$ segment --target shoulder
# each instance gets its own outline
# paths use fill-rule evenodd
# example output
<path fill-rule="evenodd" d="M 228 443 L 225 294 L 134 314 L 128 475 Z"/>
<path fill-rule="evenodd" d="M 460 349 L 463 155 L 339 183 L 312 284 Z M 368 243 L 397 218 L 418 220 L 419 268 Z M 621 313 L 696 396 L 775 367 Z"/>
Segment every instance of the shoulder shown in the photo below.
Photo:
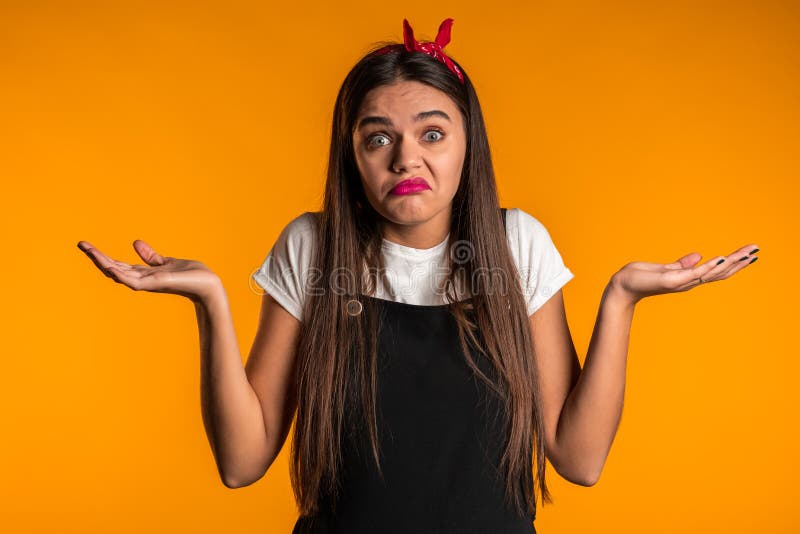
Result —
<path fill-rule="evenodd" d="M 252 276 L 258 285 L 273 296 L 278 303 L 302 322 L 306 288 L 314 256 L 319 212 L 304 212 L 290 220 L 284 227 L 261 265 Z"/>
<path fill-rule="evenodd" d="M 293 260 L 300 256 L 307 257 L 309 252 L 314 248 L 319 217 L 317 212 L 304 212 L 291 219 L 282 229 L 273 246 L 273 253 L 291 256 Z"/>
<path fill-rule="evenodd" d="M 507 213 L 507 234 L 510 250 L 519 272 L 523 290 L 528 302 L 528 316 L 532 314 L 547 300 L 574 276 L 570 269 L 565 265 L 558 249 L 553 241 L 547 228 L 540 220 L 521 208 L 508 208 Z"/>
<path fill-rule="evenodd" d="M 509 242 L 513 248 L 536 246 L 536 247 L 545 245 L 550 239 L 549 232 L 543 223 L 537 218 L 521 208 L 507 208 L 506 231 Z"/>
<path fill-rule="evenodd" d="M 298 215 L 289 221 L 284 227 L 281 233 L 282 236 L 291 237 L 297 237 L 306 238 L 310 233 L 312 236 L 316 233 L 320 212 L 310 212 L 306 211 Z"/>

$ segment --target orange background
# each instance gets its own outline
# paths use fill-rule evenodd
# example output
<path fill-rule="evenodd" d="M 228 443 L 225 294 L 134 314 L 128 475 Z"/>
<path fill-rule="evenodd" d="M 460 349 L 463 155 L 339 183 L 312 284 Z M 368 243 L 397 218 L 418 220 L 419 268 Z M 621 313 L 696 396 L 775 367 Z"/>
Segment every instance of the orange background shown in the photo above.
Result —
<path fill-rule="evenodd" d="M 219 479 L 200 418 L 198 336 L 193 307 L 179 296 L 133 291 L 104 277 L 75 245 L 83 238 L 118 260 L 142 263 L 130 244 L 142 238 L 163 254 L 202 261 L 223 277 L 245 360 L 255 333 L 261 294 L 250 278 L 289 219 L 320 206 L 334 98 L 347 71 L 376 40 L 401 38 L 402 18 L 408 17 L 419 39 L 431 40 L 444 17 L 456 19 L 448 52 L 460 61 L 475 82 L 486 117 L 503 206 L 524 208 L 545 223 L 575 279 L 564 287 L 570 326 L 583 363 L 604 285 L 615 271 L 633 259 L 668 263 L 694 250 L 708 259 L 753 242 L 761 248 L 758 262 L 726 280 L 640 302 L 632 325 L 624 416 L 599 483 L 589 489 L 569 484 L 547 466 L 556 504 L 538 509 L 538 532 L 673 533 L 792 532 L 800 528 L 798 513 L 797 258 L 798 155 L 800 151 L 800 6 L 793 2 L 490 2 L 357 2 L 268 4 L 263 2 L 3 2 L 0 6 L 0 172 L 2 176 L 3 354 L 0 524 L 6 532 L 289 532 L 297 516 L 288 476 L 288 444 L 264 478 L 247 488 L 228 490 Z"/>

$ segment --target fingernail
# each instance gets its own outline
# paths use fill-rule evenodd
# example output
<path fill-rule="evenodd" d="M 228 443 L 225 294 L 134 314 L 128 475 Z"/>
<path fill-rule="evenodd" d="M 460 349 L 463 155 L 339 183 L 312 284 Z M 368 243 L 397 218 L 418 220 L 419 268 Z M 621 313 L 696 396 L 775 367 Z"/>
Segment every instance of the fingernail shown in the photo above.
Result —
<path fill-rule="evenodd" d="M 759 249 L 757 248 L 753 250 L 749 253 L 750 255 L 755 253 L 759 251 Z"/>
<path fill-rule="evenodd" d="M 748 258 L 750 256 L 748 255 L 747 255 L 743 257 L 738 260 L 737 261 L 737 262 L 742 261 Z"/>
<path fill-rule="evenodd" d="M 750 264 L 754 262 L 758 259 L 758 257 L 754 257 L 749 263 Z"/>
<path fill-rule="evenodd" d="M 721 259 L 715 264 L 718 265 L 724 262 L 725 261 L 724 257 L 723 259 Z"/>
<path fill-rule="evenodd" d="M 81 246 L 80 242 L 78 245 L 77 243 L 77 247 L 82 251 L 85 252 L 85 249 Z"/>

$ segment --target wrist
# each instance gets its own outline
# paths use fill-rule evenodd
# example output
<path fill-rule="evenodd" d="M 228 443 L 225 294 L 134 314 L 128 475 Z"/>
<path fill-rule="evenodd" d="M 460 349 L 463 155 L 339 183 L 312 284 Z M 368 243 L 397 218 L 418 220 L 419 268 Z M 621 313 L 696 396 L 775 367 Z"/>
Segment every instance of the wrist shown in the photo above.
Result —
<path fill-rule="evenodd" d="M 196 307 L 201 307 L 207 310 L 217 305 L 222 302 L 226 301 L 227 297 L 221 279 L 215 275 L 210 277 L 204 284 L 203 290 L 194 295 L 190 298 Z"/>
<path fill-rule="evenodd" d="M 616 306 L 626 309 L 633 310 L 640 299 L 626 290 L 618 277 L 615 274 L 610 280 L 607 285 L 604 292 L 603 298 Z"/>

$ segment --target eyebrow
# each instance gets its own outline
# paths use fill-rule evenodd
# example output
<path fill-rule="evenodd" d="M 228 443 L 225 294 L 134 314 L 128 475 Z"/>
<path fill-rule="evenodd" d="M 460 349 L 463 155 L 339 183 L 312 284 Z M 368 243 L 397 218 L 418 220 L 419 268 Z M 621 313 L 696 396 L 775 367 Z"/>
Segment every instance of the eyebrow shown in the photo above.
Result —
<path fill-rule="evenodd" d="M 391 127 L 393 124 L 391 120 L 387 117 L 381 116 L 368 116 L 361 119 L 358 124 L 357 129 L 360 129 L 370 124 L 379 124 Z M 435 116 L 443 118 L 449 121 L 451 121 L 450 117 L 444 111 L 438 110 L 431 110 L 418 113 L 413 119 L 416 122 Z"/>

